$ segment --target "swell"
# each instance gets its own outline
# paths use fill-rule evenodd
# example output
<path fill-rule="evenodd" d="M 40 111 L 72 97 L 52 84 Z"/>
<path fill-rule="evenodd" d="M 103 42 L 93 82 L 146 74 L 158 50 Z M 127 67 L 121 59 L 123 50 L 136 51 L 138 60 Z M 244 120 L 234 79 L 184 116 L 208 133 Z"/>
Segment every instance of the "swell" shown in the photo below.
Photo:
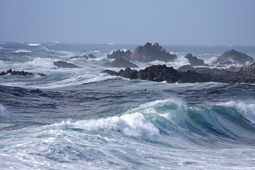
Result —
<path fill-rule="evenodd" d="M 0 141 L 5 144 L 0 146 L 1 151 L 5 154 L 0 154 L 0 163 L 3 167 L 8 165 L 2 160 L 7 160 L 16 163 L 12 166 L 27 168 L 28 166 L 33 167 L 42 167 L 61 169 L 61 166 L 69 165 L 72 169 L 84 167 L 93 169 L 99 166 L 103 168 L 112 167 L 116 167 L 120 168 L 127 167 L 131 168 L 139 166 L 145 168 L 159 169 L 162 165 L 176 167 L 180 161 L 188 164 L 197 163 L 203 165 L 203 160 L 200 154 L 210 161 L 217 159 L 220 154 L 228 152 L 223 150 L 209 150 L 215 148 L 238 148 L 242 145 L 248 146 L 251 150 L 255 144 L 254 133 L 255 127 L 248 115 L 254 113 L 254 104 L 243 102 L 228 102 L 209 104 L 189 104 L 177 98 L 171 98 L 164 100 L 157 100 L 143 104 L 120 115 L 116 116 L 110 116 L 106 118 L 88 119 L 76 121 L 72 120 L 68 120 L 56 123 L 34 127 L 28 127 L 16 130 L 0 131 L 1 136 Z M 196 159 L 189 156 L 189 154 L 197 155 Z M 228 155 L 233 156 L 231 151 Z M 233 158 L 227 161 L 232 162 Z"/>

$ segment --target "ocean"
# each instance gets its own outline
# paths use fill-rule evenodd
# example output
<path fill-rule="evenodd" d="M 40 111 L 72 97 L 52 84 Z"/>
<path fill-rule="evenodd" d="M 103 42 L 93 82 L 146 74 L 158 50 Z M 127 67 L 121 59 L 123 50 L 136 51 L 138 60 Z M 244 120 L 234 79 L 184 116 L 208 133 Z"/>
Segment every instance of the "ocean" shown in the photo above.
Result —
<path fill-rule="evenodd" d="M 125 44 L 69 44 L 54 42 L 48 43 L 0 42 L 0 72 L 10 69 L 35 73 L 43 73 L 47 76 L 33 75 L 22 76 L 6 74 L 0 77 L 0 169 L 142 169 L 255 169 L 255 84 L 233 83 L 228 84 L 212 82 L 204 83 L 176 83 L 154 82 L 137 79 L 133 80 L 101 73 L 105 68 L 102 64 L 113 61 L 105 56 L 116 50 L 133 50 L 139 45 Z M 169 52 L 177 55 L 178 60 L 166 63 L 159 61 L 147 63 L 134 62 L 141 70 L 150 65 L 163 64 L 177 68 L 190 62 L 183 57 L 190 52 L 210 65 L 219 56 L 226 51 L 233 49 L 255 57 L 255 46 L 207 46 L 161 45 Z M 78 65 L 82 68 L 56 68 L 53 62 L 62 60 Z M 98 57 L 96 59 L 70 58 L 90 53 Z M 110 68 L 118 72 L 121 68 Z"/>

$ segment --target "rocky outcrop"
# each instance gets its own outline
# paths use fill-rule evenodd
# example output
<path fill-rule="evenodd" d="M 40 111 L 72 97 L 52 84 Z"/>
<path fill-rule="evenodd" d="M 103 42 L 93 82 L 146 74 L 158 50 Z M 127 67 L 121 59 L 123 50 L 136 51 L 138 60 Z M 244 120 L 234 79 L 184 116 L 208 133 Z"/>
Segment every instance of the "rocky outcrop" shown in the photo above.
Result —
<path fill-rule="evenodd" d="M 15 75 L 25 76 L 30 75 L 34 75 L 34 73 L 22 71 L 14 71 L 11 69 L 10 69 L 5 72 L 1 72 L 0 75 L 1 76 L 8 74 Z M 37 73 L 37 75 L 44 76 L 46 76 L 46 74 L 41 73 Z"/>
<path fill-rule="evenodd" d="M 158 45 L 160 44 L 156 43 L 153 46 L 151 43 L 147 43 L 143 46 L 138 46 L 132 53 L 129 60 L 132 61 L 147 62 L 151 62 L 157 60 L 166 62 L 173 61 L 178 58 L 177 57 L 177 56 L 173 54 L 168 53 L 165 49 Z"/>
<path fill-rule="evenodd" d="M 71 63 L 70 63 L 63 61 L 57 61 L 53 63 L 54 65 L 60 68 L 80 68 L 80 67 Z"/>
<path fill-rule="evenodd" d="M 246 72 L 246 74 L 249 74 L 254 73 L 255 75 L 255 63 L 252 63 L 252 64 L 241 66 L 243 67 L 237 67 L 231 66 L 230 68 L 226 69 L 227 71 L 234 72 Z"/>
<path fill-rule="evenodd" d="M 151 43 L 147 43 L 143 46 L 138 46 L 131 54 L 131 51 L 130 50 L 126 51 L 120 51 L 120 50 L 112 52 L 112 53 L 107 55 L 107 58 L 112 59 L 116 59 L 114 58 L 120 57 L 128 61 L 129 61 L 150 62 L 158 60 L 159 61 L 170 62 L 168 61 L 173 61 L 178 58 L 177 57 L 176 55 L 168 53 L 168 52 L 157 43 L 156 42 L 153 46 Z"/>
<path fill-rule="evenodd" d="M 184 83 L 207 82 L 219 82 L 228 83 L 235 82 L 254 83 L 255 81 L 255 64 L 254 64 L 247 67 L 248 66 L 243 66 L 243 70 L 245 68 L 250 71 L 248 71 L 240 70 L 242 71 L 235 72 L 225 69 L 221 69 L 199 68 L 195 68 L 191 67 L 195 70 L 179 71 L 179 72 L 173 68 L 171 67 L 166 67 L 166 65 L 154 65 L 146 68 L 146 69 L 138 71 L 127 68 L 124 70 L 120 70 L 119 72 L 109 71 L 104 71 L 104 72 L 112 75 L 116 75 L 132 79 L 139 79 L 155 81 L 159 82 L 164 81 L 171 83 L 179 82 L 180 83 Z"/>
<path fill-rule="evenodd" d="M 131 52 L 130 50 L 124 51 L 117 50 L 119 51 L 115 51 L 110 54 L 107 55 L 107 58 L 112 59 L 118 58 L 119 57 L 124 59 L 128 61 L 130 60 Z"/>
<path fill-rule="evenodd" d="M 92 59 L 96 59 L 97 57 L 92 54 L 88 54 L 90 55 L 76 56 L 70 57 L 70 61 L 72 59 L 78 59 L 76 58 L 80 59 L 78 58 L 83 59 L 87 59 L 85 60 Z"/>
<path fill-rule="evenodd" d="M 184 57 L 187 58 L 189 61 L 191 66 L 209 66 L 203 63 L 205 62 L 201 59 L 199 59 L 191 54 L 191 53 L 188 54 Z"/>
<path fill-rule="evenodd" d="M 110 63 L 106 63 L 102 66 L 109 67 L 125 68 L 129 67 L 132 68 L 138 68 L 138 66 L 128 61 L 123 58 L 119 57 L 116 57 L 118 58 L 114 58 L 116 59 Z"/>
<path fill-rule="evenodd" d="M 213 63 L 216 64 L 225 64 L 223 65 L 230 64 L 245 64 L 247 62 L 254 62 L 254 59 L 246 54 L 244 53 L 239 52 L 235 50 L 225 51 L 219 58 L 218 56 L 217 60 Z"/>

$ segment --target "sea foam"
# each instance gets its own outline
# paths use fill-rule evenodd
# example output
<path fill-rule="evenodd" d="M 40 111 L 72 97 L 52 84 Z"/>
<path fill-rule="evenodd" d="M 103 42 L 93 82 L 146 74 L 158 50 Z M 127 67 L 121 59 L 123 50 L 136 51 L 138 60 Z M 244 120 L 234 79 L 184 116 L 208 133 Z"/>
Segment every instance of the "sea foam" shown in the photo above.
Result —
<path fill-rule="evenodd" d="M 28 46 L 40 46 L 42 45 L 38 44 L 34 43 L 36 44 L 28 44 Z"/>

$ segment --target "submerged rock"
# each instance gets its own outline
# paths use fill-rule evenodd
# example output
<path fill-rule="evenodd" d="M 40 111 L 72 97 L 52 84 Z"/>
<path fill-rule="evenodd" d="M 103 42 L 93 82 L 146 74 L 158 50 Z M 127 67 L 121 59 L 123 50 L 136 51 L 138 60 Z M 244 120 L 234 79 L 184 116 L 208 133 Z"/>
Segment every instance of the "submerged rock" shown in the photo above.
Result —
<path fill-rule="evenodd" d="M 129 67 L 132 68 L 138 68 L 138 66 L 128 61 L 123 58 L 120 57 L 116 57 L 118 58 L 114 58 L 116 59 L 110 63 L 105 63 L 104 66 L 109 67 L 125 68 Z"/>
<path fill-rule="evenodd" d="M 218 56 L 217 60 L 213 63 L 216 64 L 245 64 L 247 62 L 254 62 L 254 59 L 246 54 L 244 53 L 239 52 L 235 50 L 225 51 L 219 58 Z"/>
<path fill-rule="evenodd" d="M 71 63 L 70 63 L 63 61 L 57 61 L 53 63 L 54 65 L 60 68 L 82 68 L 78 66 Z"/>
<path fill-rule="evenodd" d="M 96 59 L 97 57 L 92 54 L 88 54 L 90 55 L 76 56 L 70 57 L 70 61 L 72 59 L 87 59 L 85 60 L 92 59 Z"/>

